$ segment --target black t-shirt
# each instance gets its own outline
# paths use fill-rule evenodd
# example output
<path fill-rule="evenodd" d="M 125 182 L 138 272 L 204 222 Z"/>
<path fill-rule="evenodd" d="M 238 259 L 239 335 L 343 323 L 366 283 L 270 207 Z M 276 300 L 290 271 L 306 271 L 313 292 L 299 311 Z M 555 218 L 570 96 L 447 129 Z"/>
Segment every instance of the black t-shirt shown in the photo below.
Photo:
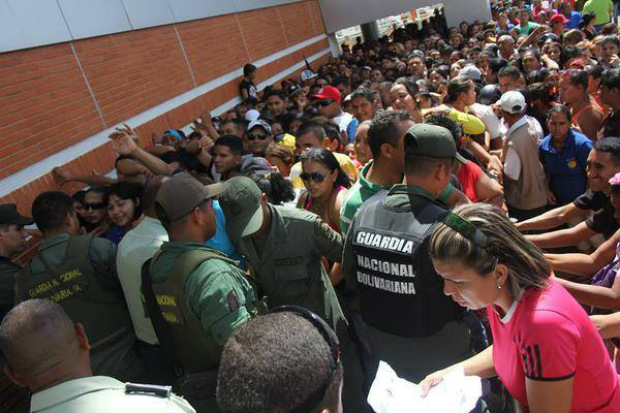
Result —
<path fill-rule="evenodd" d="M 0 317 L 4 317 L 11 309 L 14 305 L 15 287 L 16 274 L 21 271 L 21 267 L 11 261 L 8 257 L 0 256 Z"/>
<path fill-rule="evenodd" d="M 274 117 L 277 122 L 281 124 L 284 132 L 288 133 L 289 131 L 290 126 L 291 122 L 295 119 L 295 116 L 288 112 L 286 112 L 282 114 Z"/>
<path fill-rule="evenodd" d="M 203 173 L 208 173 L 208 168 L 201 163 L 196 156 L 187 152 L 182 148 L 180 148 L 175 151 L 170 151 L 160 155 L 160 159 L 162 159 L 165 163 L 169 164 L 177 162 L 183 167 L 189 171 L 193 171 Z"/>
<path fill-rule="evenodd" d="M 618 229 L 619 225 L 614 216 L 614 208 L 610 202 L 610 198 L 602 192 L 589 189 L 573 202 L 576 207 L 580 209 L 596 211 L 593 215 L 586 220 L 586 225 L 592 230 L 602 234 L 607 238 L 611 237 Z"/>
<path fill-rule="evenodd" d="M 252 98 L 257 99 L 257 89 L 253 82 L 243 79 L 239 85 L 239 91 L 240 95 L 243 90 L 246 90 L 248 94 L 248 97 Z"/>
<path fill-rule="evenodd" d="M 604 133 L 603 137 L 616 137 L 620 136 L 620 113 L 611 112 L 605 119 L 603 123 Z"/>

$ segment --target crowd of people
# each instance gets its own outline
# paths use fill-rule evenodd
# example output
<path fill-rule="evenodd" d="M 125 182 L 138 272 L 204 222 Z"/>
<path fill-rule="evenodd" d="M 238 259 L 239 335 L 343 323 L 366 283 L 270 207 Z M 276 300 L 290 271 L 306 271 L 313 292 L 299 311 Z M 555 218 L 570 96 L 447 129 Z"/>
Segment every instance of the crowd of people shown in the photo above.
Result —
<path fill-rule="evenodd" d="M 127 124 L 109 136 L 117 155 L 114 175 L 79 175 L 62 166 L 52 171 L 59 189 L 38 194 L 27 217 L 12 204 L 0 205 L 0 348 L 7 378 L 28 391 L 13 393 L 28 400 L 32 412 L 120 412 L 139 411 L 257 413 L 372 412 L 366 400 L 379 360 L 388 362 L 400 377 L 421 384 L 424 395 L 455 369 L 483 378 L 485 392 L 476 409 L 481 412 L 620 412 L 620 276 L 620 41 L 612 0 L 492 1 L 493 20 L 448 27 L 441 7 L 428 21 L 395 29 L 379 40 L 357 38 L 354 45 L 343 44 L 341 55 L 314 69 L 309 65 L 297 76 L 261 90 L 253 83 L 259 68 L 247 63 L 239 89 L 241 103 L 216 118 L 205 112 L 188 127 L 142 138 Z M 22 263 L 13 260 L 33 238 L 39 243 L 37 253 Z M 85 187 L 70 195 L 62 190 L 67 182 L 79 182 Z M 12 412 L 25 407 L 15 401 Z"/>

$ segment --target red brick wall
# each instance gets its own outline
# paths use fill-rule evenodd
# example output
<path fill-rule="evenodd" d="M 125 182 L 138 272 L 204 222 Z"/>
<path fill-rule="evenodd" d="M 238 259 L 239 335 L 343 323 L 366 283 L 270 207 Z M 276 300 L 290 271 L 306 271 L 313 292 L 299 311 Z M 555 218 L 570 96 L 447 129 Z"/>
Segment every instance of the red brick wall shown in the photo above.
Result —
<path fill-rule="evenodd" d="M 325 32 L 317 0 L 308 1 L 189 22 L 105 36 L 32 49 L 0 54 L 0 180 L 92 135 L 209 81 L 238 69 L 250 61 L 255 61 Z M 137 130 L 144 142 L 150 140 L 151 132 L 161 133 L 168 128 L 186 125 L 203 110 L 216 107 L 236 96 L 238 78 L 141 126 Z M 106 144 L 68 164 L 70 170 L 88 173 L 94 169 L 101 173 L 111 171 L 115 156 L 110 144 Z M 263 81 L 329 46 L 325 39 L 259 68 L 258 83 Z M 33 199 L 39 192 L 57 188 L 49 173 L 2 198 L 0 202 L 16 202 L 22 213 L 28 213 Z M 192 81 L 190 66 L 197 84 Z M 86 78 L 92 90 L 93 97 L 88 89 Z M 77 58 L 82 66 L 84 74 L 80 70 Z M 101 116 L 97 110 L 95 102 L 99 105 Z M 184 48 L 189 65 L 183 54 Z M 68 186 L 67 191 L 76 189 Z"/>

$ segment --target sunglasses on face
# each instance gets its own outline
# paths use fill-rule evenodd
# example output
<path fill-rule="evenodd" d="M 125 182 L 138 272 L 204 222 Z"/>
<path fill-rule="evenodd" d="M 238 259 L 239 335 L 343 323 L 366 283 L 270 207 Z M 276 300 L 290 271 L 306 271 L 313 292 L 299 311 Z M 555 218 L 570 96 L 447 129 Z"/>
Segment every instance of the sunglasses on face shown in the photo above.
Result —
<path fill-rule="evenodd" d="M 314 182 L 321 183 L 325 179 L 325 175 L 321 173 L 318 172 L 310 173 L 305 172 L 300 174 L 300 178 L 305 182 L 309 182 L 311 180 L 316 181 Z"/>
<path fill-rule="evenodd" d="M 335 101 L 329 100 L 323 100 L 321 101 L 317 101 L 317 105 L 321 107 L 325 107 L 330 105 Z"/>
<path fill-rule="evenodd" d="M 107 207 L 107 205 L 105 202 L 101 202 L 99 203 L 84 203 L 83 206 L 84 210 L 98 210 L 103 209 Z"/>
<path fill-rule="evenodd" d="M 255 134 L 251 134 L 247 135 L 248 140 L 253 141 L 256 139 L 261 140 L 265 140 L 267 139 L 267 135 Z"/>

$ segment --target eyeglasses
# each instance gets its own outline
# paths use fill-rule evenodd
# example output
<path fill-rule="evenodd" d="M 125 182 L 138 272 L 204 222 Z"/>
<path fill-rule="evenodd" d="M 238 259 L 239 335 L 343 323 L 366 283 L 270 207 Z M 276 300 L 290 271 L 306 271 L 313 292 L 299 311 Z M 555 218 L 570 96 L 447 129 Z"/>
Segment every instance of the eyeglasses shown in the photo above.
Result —
<path fill-rule="evenodd" d="M 308 182 L 312 179 L 314 181 L 318 183 L 322 183 L 325 178 L 325 174 L 319 173 L 320 172 L 308 173 L 305 172 L 300 174 L 300 179 L 301 177 L 302 181 Z"/>
<path fill-rule="evenodd" d="M 105 202 L 101 202 L 99 203 L 84 203 L 83 206 L 84 210 L 98 210 L 103 209 L 107 207 L 107 205 Z"/>
<path fill-rule="evenodd" d="M 323 107 L 329 106 L 331 104 L 335 102 L 336 101 L 330 100 L 321 100 L 316 102 L 317 105 Z"/>
<path fill-rule="evenodd" d="M 332 360 L 331 372 L 324 385 L 320 387 L 314 392 L 303 402 L 289 413 L 298 413 L 314 411 L 324 399 L 327 390 L 334 380 L 334 376 L 340 364 L 340 346 L 338 338 L 334 331 L 330 328 L 328 324 L 317 315 L 310 311 L 302 307 L 289 305 L 284 305 L 273 309 L 269 313 L 276 313 L 289 312 L 302 318 L 311 323 L 316 329 L 327 343 L 330 349 Z"/>
<path fill-rule="evenodd" d="M 253 141 L 256 139 L 261 140 L 266 140 L 268 135 L 254 134 L 248 134 L 247 136 L 248 140 Z"/>

